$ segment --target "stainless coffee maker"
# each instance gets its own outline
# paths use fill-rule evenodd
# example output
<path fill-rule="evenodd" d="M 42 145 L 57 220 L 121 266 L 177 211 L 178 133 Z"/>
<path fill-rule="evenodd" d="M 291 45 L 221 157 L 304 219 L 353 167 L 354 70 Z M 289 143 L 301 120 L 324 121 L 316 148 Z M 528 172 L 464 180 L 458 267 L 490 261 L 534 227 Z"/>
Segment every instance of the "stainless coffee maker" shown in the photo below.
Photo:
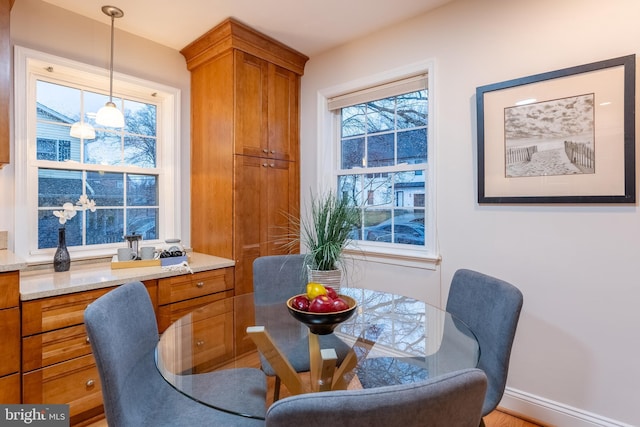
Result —
<path fill-rule="evenodd" d="M 136 259 L 140 259 L 139 254 L 139 247 L 140 243 L 139 243 L 142 239 L 142 235 L 137 234 L 134 232 L 133 234 L 129 235 L 125 235 L 124 238 L 127 243 L 130 250 L 135 254 L 136 254 Z"/>

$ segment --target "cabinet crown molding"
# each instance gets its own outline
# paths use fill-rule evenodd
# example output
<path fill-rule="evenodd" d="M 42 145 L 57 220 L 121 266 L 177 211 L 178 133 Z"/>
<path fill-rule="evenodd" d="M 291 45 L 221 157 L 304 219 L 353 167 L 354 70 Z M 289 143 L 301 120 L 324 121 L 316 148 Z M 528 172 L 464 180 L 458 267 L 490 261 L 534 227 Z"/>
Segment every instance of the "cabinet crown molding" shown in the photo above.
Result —
<path fill-rule="evenodd" d="M 185 57 L 188 69 L 191 70 L 201 64 L 231 49 L 241 50 L 301 75 L 304 73 L 304 67 L 309 57 L 291 48 L 276 40 L 257 31 L 233 18 L 228 18 L 182 49 L 180 53 Z"/>

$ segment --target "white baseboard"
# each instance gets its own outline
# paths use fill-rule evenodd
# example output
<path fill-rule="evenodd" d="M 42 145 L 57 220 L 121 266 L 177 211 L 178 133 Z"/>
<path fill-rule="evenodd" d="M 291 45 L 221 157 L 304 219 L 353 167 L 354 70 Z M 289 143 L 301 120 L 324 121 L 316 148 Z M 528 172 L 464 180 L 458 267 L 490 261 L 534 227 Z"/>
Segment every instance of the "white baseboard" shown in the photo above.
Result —
<path fill-rule="evenodd" d="M 537 396 L 531 394 L 507 387 L 502 400 L 499 406 L 507 410 L 544 423 L 548 426 L 567 427 L 633 427 L 632 425 L 611 419 Z"/>

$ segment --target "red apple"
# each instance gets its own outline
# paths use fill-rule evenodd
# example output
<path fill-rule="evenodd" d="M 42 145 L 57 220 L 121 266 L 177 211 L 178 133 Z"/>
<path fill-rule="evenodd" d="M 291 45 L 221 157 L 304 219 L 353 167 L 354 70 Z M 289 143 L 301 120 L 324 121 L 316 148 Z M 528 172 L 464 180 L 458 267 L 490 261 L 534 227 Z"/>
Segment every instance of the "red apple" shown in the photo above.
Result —
<path fill-rule="evenodd" d="M 339 298 L 338 297 L 338 295 L 334 288 L 330 286 L 325 286 L 326 291 L 328 296 L 333 299 Z"/>
<path fill-rule="evenodd" d="M 291 304 L 292 308 L 302 311 L 308 311 L 310 303 L 307 297 L 303 295 L 298 295 L 292 299 Z"/>
<path fill-rule="evenodd" d="M 325 295 L 319 295 L 313 299 L 309 305 L 309 312 L 322 313 L 328 313 L 333 311 L 333 300 L 329 297 Z"/>
<path fill-rule="evenodd" d="M 346 310 L 350 307 L 349 306 L 346 301 L 339 297 L 333 300 L 333 307 L 334 311 L 341 311 Z"/>

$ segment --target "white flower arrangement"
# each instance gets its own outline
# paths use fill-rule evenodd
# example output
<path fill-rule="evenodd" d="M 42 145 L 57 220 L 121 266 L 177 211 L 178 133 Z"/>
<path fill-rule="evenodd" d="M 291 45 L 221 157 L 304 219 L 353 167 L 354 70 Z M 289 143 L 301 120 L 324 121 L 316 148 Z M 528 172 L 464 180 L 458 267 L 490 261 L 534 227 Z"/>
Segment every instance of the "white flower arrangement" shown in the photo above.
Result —
<path fill-rule="evenodd" d="M 56 211 L 52 211 L 54 215 L 59 218 L 59 222 L 62 226 L 69 220 L 73 218 L 76 215 L 77 211 L 83 211 L 88 209 L 92 212 L 96 212 L 96 204 L 93 199 L 89 199 L 87 195 L 83 193 L 79 198 L 75 206 L 70 202 L 64 203 L 62 210 Z"/>

